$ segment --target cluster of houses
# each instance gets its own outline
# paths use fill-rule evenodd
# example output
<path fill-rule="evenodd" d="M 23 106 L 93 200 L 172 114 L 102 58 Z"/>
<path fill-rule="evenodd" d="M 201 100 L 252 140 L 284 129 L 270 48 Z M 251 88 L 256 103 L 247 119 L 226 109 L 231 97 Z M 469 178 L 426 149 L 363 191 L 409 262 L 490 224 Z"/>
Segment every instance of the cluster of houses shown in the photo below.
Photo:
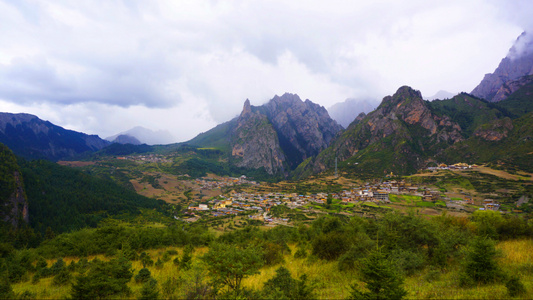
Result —
<path fill-rule="evenodd" d="M 304 206 L 311 203 L 322 204 L 327 203 L 328 197 L 336 199 L 340 199 L 343 203 L 371 202 L 376 203 L 390 203 L 389 194 L 396 194 L 420 196 L 422 201 L 429 201 L 446 200 L 446 207 L 454 209 L 463 210 L 465 204 L 474 204 L 473 200 L 470 196 L 463 200 L 451 200 L 447 198 L 442 198 L 440 191 L 431 189 L 424 187 L 414 186 L 410 183 L 392 180 L 384 182 L 366 185 L 345 190 L 338 193 L 319 193 L 308 195 L 302 195 L 294 193 L 248 193 L 244 192 L 240 193 L 233 192 L 228 196 L 221 196 L 206 203 L 188 207 L 189 212 L 202 211 L 207 212 L 214 217 L 226 215 L 235 215 L 247 211 L 257 211 L 253 218 L 263 215 L 262 219 L 266 222 L 288 222 L 285 219 L 275 220 L 267 215 L 272 207 L 283 204 L 292 209 Z M 499 210 L 500 206 L 496 201 L 490 199 L 486 199 L 483 204 L 483 210 Z"/>
<path fill-rule="evenodd" d="M 117 159 L 122 160 L 129 160 L 137 162 L 141 162 L 162 163 L 168 163 L 172 162 L 172 160 L 167 158 L 167 157 L 157 154 L 149 154 L 145 155 L 139 155 L 123 156 L 117 157 Z"/>
<path fill-rule="evenodd" d="M 198 206 L 189 206 L 188 211 L 210 211 L 213 216 L 218 216 L 226 214 L 237 214 L 244 211 L 253 210 L 260 212 L 268 212 L 271 207 L 283 204 L 290 208 L 294 208 L 301 207 L 310 203 L 323 204 L 327 202 L 328 197 L 339 199 L 345 203 L 356 203 L 362 201 L 389 203 L 389 194 L 411 194 L 420 196 L 424 201 L 434 201 L 440 198 L 440 192 L 423 188 L 415 187 L 410 184 L 403 181 L 390 181 L 377 184 L 368 184 L 364 186 L 345 190 L 339 193 L 319 193 L 308 195 L 300 195 L 296 193 L 256 193 L 239 193 L 233 192 L 228 197 L 224 196 L 220 196 L 216 199 L 212 200 L 207 204 L 201 204 Z"/>
<path fill-rule="evenodd" d="M 223 187 L 245 184 L 258 185 L 257 181 L 248 180 L 246 176 L 244 175 L 238 178 L 228 177 L 224 177 L 218 180 L 211 179 L 206 177 L 196 179 L 196 184 L 200 185 L 200 189 L 206 189 L 210 190 L 215 189 L 219 189 Z"/>
<path fill-rule="evenodd" d="M 438 164 L 438 166 L 428 167 L 427 170 L 460 170 L 476 168 L 479 166 L 475 165 L 471 165 L 464 163 L 457 163 L 452 165 L 442 164 Z"/>

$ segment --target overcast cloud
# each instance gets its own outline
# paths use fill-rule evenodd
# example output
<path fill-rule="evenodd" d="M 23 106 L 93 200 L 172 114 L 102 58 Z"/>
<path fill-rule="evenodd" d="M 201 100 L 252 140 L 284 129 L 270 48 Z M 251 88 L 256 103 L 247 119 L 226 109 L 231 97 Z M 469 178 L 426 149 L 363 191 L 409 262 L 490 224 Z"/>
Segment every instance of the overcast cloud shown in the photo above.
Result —
<path fill-rule="evenodd" d="M 239 114 L 247 97 L 255 105 L 261 105 L 277 94 L 292 92 L 326 107 L 349 98 L 370 97 L 381 99 L 403 85 L 410 85 L 428 97 L 440 90 L 470 92 L 486 74 L 493 71 L 522 31 L 532 27 L 532 1 L 463 0 L 459 1 L 216 1 L 140 1 L 131 0 L 117 1 L 22 1 L 0 1 L 0 111 L 31 113 L 64 127 L 106 137 L 139 125 L 155 130 L 167 129 L 181 142 Z"/>

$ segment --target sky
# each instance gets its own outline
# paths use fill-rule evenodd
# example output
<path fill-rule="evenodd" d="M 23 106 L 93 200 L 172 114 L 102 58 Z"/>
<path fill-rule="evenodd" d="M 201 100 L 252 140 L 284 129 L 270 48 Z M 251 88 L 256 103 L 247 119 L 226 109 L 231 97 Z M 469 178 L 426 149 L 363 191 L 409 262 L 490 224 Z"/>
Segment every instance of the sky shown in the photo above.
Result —
<path fill-rule="evenodd" d="M 36 0 L 0 0 L 0 112 L 30 113 L 65 128 L 106 137 L 140 126 L 155 130 L 168 130 L 175 138 L 167 143 L 185 141 L 239 114 L 246 99 L 250 99 L 252 105 L 260 105 L 285 92 L 295 93 L 327 108 L 348 98 L 382 98 L 395 92 L 400 86 L 409 85 L 429 97 L 442 90 L 454 93 L 471 91 L 482 79 L 484 74 L 493 72 L 520 34 L 533 26 L 533 1 L 513 0 L 380 1 L 336 0 L 325 1 L 179 0 L 78 0 L 74 1 Z"/>

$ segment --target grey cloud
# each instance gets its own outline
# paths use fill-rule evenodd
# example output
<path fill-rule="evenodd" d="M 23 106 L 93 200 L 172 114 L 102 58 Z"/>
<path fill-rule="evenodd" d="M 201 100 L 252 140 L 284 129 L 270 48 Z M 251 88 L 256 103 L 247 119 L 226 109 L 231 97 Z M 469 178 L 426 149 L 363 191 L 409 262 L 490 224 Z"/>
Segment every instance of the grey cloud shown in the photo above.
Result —
<path fill-rule="evenodd" d="M 60 74 L 59 70 L 43 58 L 26 60 L 22 59 L 15 60 L 10 64 L 0 66 L 0 96 L 5 99 L 10 99 L 18 103 L 25 103 L 30 104 L 35 102 L 46 101 L 69 105 L 82 102 L 91 102 L 104 103 L 126 107 L 132 105 L 144 105 L 148 107 L 167 107 L 179 101 L 178 95 L 171 96 L 163 94 L 163 88 L 156 70 L 152 70 L 149 66 L 135 66 L 135 62 L 119 65 L 111 63 L 100 62 L 92 65 L 82 65 L 84 72 L 76 74 Z"/>

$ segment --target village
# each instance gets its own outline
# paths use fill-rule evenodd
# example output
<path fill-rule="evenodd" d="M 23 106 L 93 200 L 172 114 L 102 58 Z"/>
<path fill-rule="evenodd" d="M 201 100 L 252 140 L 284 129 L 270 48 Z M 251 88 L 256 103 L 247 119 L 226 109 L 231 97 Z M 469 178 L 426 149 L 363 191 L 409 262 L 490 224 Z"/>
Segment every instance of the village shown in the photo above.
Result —
<path fill-rule="evenodd" d="M 215 180 L 209 177 L 204 177 L 196 179 L 195 182 L 199 185 L 201 189 L 208 189 L 206 190 L 217 189 L 237 185 L 249 184 L 255 186 L 259 184 L 255 181 L 247 180 L 247 176 L 243 175 L 237 178 L 231 177 L 222 177 Z M 189 175 L 184 175 L 187 176 Z"/>
<path fill-rule="evenodd" d="M 392 180 L 373 184 L 368 183 L 362 186 L 344 190 L 338 193 L 319 193 L 307 195 L 292 193 L 262 193 L 232 192 L 225 196 L 221 195 L 202 204 L 190 205 L 187 209 L 189 215 L 195 217 L 199 211 L 205 216 L 212 217 L 241 214 L 247 212 L 256 212 L 248 217 L 252 219 L 260 220 L 266 223 L 286 224 L 289 219 L 275 218 L 269 215 L 272 208 L 281 205 L 291 209 L 297 209 L 308 210 L 310 206 L 327 204 L 329 199 L 348 206 L 355 204 L 365 204 L 375 206 L 391 204 L 396 198 L 404 196 L 410 196 L 428 204 L 436 204 L 441 207 L 459 211 L 466 211 L 466 206 L 477 205 L 479 210 L 491 210 L 498 211 L 500 207 L 496 200 L 486 199 L 477 204 L 469 194 L 460 199 L 447 197 L 440 190 L 414 185 L 404 181 Z M 246 181 L 244 176 L 238 180 L 234 178 L 215 183 L 221 185 Z M 196 180 L 205 184 L 209 183 L 214 185 L 215 181 Z"/>
<path fill-rule="evenodd" d="M 116 159 L 121 160 L 127 160 L 134 161 L 140 163 L 170 163 L 173 161 L 169 157 L 157 154 L 148 154 L 146 155 L 138 155 L 120 156 L 116 157 Z"/>

